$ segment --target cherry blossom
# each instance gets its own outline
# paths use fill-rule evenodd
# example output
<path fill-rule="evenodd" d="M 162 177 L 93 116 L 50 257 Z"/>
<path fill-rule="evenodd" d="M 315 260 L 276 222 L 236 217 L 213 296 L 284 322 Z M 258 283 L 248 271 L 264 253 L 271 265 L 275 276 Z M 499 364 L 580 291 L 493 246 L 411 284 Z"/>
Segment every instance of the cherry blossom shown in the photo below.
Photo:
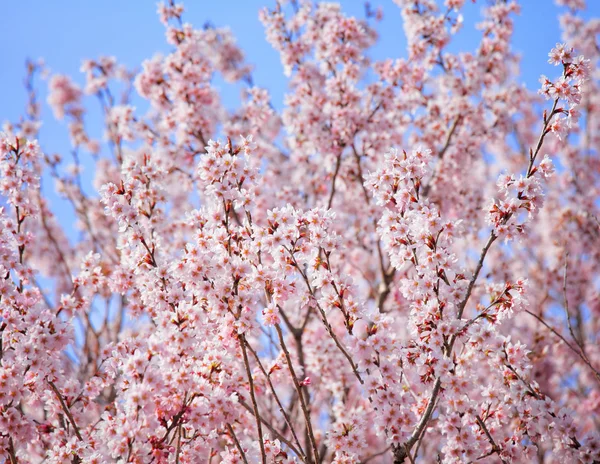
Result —
<path fill-rule="evenodd" d="M 340 4 L 274 1 L 258 13 L 268 41 L 279 54 L 288 89 L 283 102 L 274 102 L 268 89 L 257 85 L 233 30 L 209 25 L 199 29 L 186 22 L 185 6 L 171 1 L 157 6 L 171 52 L 147 58 L 136 72 L 124 68 L 114 56 L 84 60 L 79 81 L 57 73 L 49 77 L 47 103 L 67 129 L 72 151 L 54 155 L 38 132 L 41 125 L 38 80 L 45 64 L 28 62 L 25 82 L 28 98 L 23 119 L 3 125 L 0 148 L 0 461 L 12 463 L 420 463 L 600 463 L 600 352 L 598 348 L 600 289 L 600 133 L 598 72 L 600 20 L 582 16 L 586 1 L 559 0 L 563 35 L 548 54 L 548 69 L 540 69 L 540 89 L 526 89 L 518 74 L 519 56 L 513 49 L 514 16 L 521 10 L 517 1 L 481 2 L 480 42 L 457 53 L 452 43 L 464 24 L 465 1 L 396 0 L 407 40 L 406 57 L 376 61 L 370 53 L 383 11 L 367 4 L 364 17 L 349 17 Z M 239 108 L 227 109 L 214 77 L 242 88 Z M 103 131 L 90 128 L 90 101 L 100 105 Z"/>

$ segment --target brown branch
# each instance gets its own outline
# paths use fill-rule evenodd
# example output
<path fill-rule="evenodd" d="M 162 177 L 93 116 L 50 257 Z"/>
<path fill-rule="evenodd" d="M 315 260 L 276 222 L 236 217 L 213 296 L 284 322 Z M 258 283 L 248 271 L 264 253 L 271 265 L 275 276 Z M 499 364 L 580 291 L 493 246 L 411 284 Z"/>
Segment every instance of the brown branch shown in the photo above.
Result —
<path fill-rule="evenodd" d="M 569 253 L 567 251 L 565 258 L 565 263 L 563 277 L 563 288 L 562 286 L 563 293 L 564 307 L 568 329 L 573 339 L 579 348 L 583 356 L 585 356 L 585 351 L 583 345 L 583 340 L 579 340 L 576 336 L 573 329 L 570 318 L 570 314 L 567 293 L 567 284 L 568 262 L 568 257 Z"/>
<path fill-rule="evenodd" d="M 16 452 L 14 446 L 13 440 L 11 436 L 9 436 L 8 455 L 9 453 L 10 464 L 18 464 L 18 460 L 16 456 Z"/>
<path fill-rule="evenodd" d="M 182 428 L 182 424 L 180 423 L 178 427 L 177 444 L 176 449 L 175 464 L 179 464 L 180 455 L 181 451 L 181 438 Z"/>
<path fill-rule="evenodd" d="M 356 364 L 350 355 L 340 342 L 326 316 L 326 313 L 318 302 L 307 275 L 301 268 L 297 262 L 295 257 L 292 251 L 284 246 L 284 247 L 290 254 L 292 260 L 296 268 L 302 276 L 305 283 L 310 294 L 315 300 L 316 305 L 321 315 L 322 320 L 329 335 L 331 337 L 338 348 L 347 359 L 355 375 L 361 384 L 365 383 L 359 372 Z"/>
<path fill-rule="evenodd" d="M 435 382 L 427 407 L 418 424 L 408 440 L 403 445 L 393 446 L 394 454 L 394 464 L 402 464 L 409 454 L 412 447 L 418 441 L 422 431 L 424 430 L 433 412 L 435 404 L 441 388 L 441 378 L 439 376 Z"/>
<path fill-rule="evenodd" d="M 458 306 L 458 310 L 457 319 L 461 319 L 465 308 L 470 298 L 473 289 L 483 265 L 486 256 L 491 246 L 497 238 L 494 232 L 492 231 L 489 238 L 481 252 L 480 257 L 474 272 L 467 288 L 467 291 L 463 299 Z"/>
<path fill-rule="evenodd" d="M 372 460 L 385 454 L 389 451 L 391 447 L 389 446 L 383 450 L 369 456 L 361 461 L 361 464 L 365 464 Z"/>
<path fill-rule="evenodd" d="M 83 439 L 75 421 L 62 395 L 56 386 L 52 381 L 48 380 L 47 382 L 55 393 L 60 402 L 62 408 L 69 420 L 72 426 L 77 437 L 81 442 Z"/>
<path fill-rule="evenodd" d="M 283 437 L 282 441 L 286 442 L 291 449 L 297 454 L 302 457 L 305 462 L 306 458 L 306 454 L 303 449 L 297 436 L 295 430 L 287 413 L 277 394 L 269 374 L 264 367 L 256 351 L 248 344 L 248 348 L 256 360 L 261 371 L 265 377 L 281 413 L 283 415 L 285 422 L 289 428 L 295 441 L 298 446 L 298 450 L 296 449 Z M 281 434 L 277 433 L 281 437 Z M 271 430 L 272 428 L 268 426 Z"/>
<path fill-rule="evenodd" d="M 341 152 L 337 157 L 336 162 L 335 169 L 332 180 L 332 185 L 330 194 L 327 205 L 327 209 L 330 209 L 332 205 L 333 199 L 336 192 L 336 182 L 339 171 L 341 164 L 341 160 L 342 156 Z"/>
<path fill-rule="evenodd" d="M 455 132 L 462 117 L 462 115 L 458 115 L 455 119 L 449 130 L 447 134 L 446 140 L 443 146 L 438 153 L 438 162 L 433 169 L 432 175 L 428 183 L 423 187 L 422 192 L 422 196 L 428 196 L 429 193 L 434 181 L 438 174 L 439 166 L 442 160 L 444 155 L 448 149 L 451 143 L 452 138 Z"/>
<path fill-rule="evenodd" d="M 527 169 L 527 173 L 526 178 L 530 177 L 533 173 L 533 166 L 539 152 L 542 146 L 545 137 L 549 132 L 548 128 L 553 117 L 556 113 L 556 109 L 558 102 L 558 98 L 554 100 L 552 109 L 549 117 L 544 116 L 544 123 L 543 128 L 537 143 L 535 150 L 530 156 L 529 164 Z"/>
<path fill-rule="evenodd" d="M 281 442 L 286 444 L 293 452 L 300 456 L 304 463 L 306 460 L 305 453 L 298 450 L 290 440 L 289 440 L 270 424 L 267 420 L 260 416 L 261 423 L 266 426 L 269 431 L 275 435 Z M 239 403 L 245 408 L 252 414 L 254 414 L 251 406 L 241 399 L 238 399 Z"/>
<path fill-rule="evenodd" d="M 239 452 L 245 464 L 249 464 L 247 459 L 244 451 L 232 427 L 228 422 L 226 426 Z"/>
<path fill-rule="evenodd" d="M 262 464 L 266 464 L 266 455 L 264 447 L 262 429 L 259 411 L 258 410 L 258 406 L 255 394 L 253 377 L 250 368 L 247 352 L 246 345 L 248 343 L 244 335 L 240 334 L 238 337 L 240 342 L 246 374 L 248 378 L 250 394 L 255 418 L 258 435 L 258 437 L 261 453 Z"/>
<path fill-rule="evenodd" d="M 376 248 L 378 256 L 381 275 L 381 284 L 377 296 L 377 307 L 380 312 L 384 312 L 384 305 L 386 300 L 390 293 L 390 285 L 393 279 L 396 270 L 392 266 L 390 270 L 386 271 L 383 254 L 381 248 L 380 238 L 377 238 Z M 357 152 L 354 142 L 351 146 L 356 161 L 358 178 L 361 187 L 365 201 L 368 207 L 370 204 L 370 198 L 364 184 L 364 177 L 361 164 L 361 157 Z M 375 232 L 377 229 L 377 222 L 374 218 L 373 225 Z"/>
<path fill-rule="evenodd" d="M 476 420 L 479 426 L 483 431 L 487 437 L 492 447 L 492 454 L 494 453 L 498 454 L 499 458 L 503 464 L 509 464 L 506 460 L 500 456 L 501 449 L 495 442 L 484 422 L 477 414 L 476 416 Z"/>
<path fill-rule="evenodd" d="M 312 448 L 314 458 L 314 462 L 319 462 L 319 452 L 315 437 L 313 432 L 311 418 L 305 400 L 304 396 L 302 393 L 302 388 L 295 372 L 290 354 L 286 345 L 281 328 L 277 323 L 275 327 L 279 338 L 280 344 L 285 356 L 290 374 L 297 392 L 305 420 L 305 424 Z"/>
<path fill-rule="evenodd" d="M 370 199 L 366 188 L 364 184 L 364 177 L 361 164 L 361 157 L 357 152 L 354 142 L 351 146 L 353 152 L 357 167 L 358 178 L 366 204 L 369 205 L 370 203 Z"/>

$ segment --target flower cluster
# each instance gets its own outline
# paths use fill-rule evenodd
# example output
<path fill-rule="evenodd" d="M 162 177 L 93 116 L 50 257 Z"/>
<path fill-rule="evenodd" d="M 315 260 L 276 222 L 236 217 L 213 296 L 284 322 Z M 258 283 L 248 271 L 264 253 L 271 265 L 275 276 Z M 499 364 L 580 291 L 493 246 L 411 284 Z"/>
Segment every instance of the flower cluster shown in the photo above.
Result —
<path fill-rule="evenodd" d="M 563 138 L 569 129 L 573 127 L 577 122 L 579 117 L 579 112 L 576 108 L 581 102 L 581 88 L 590 75 L 589 62 L 581 55 L 575 57 L 573 48 L 569 48 L 564 44 L 557 44 L 549 54 L 549 63 L 557 66 L 562 65 L 564 74 L 555 81 L 551 81 L 547 77 L 542 75 L 540 79 L 542 86 L 539 92 L 547 99 L 553 100 L 556 102 L 563 101 L 569 104 L 568 109 L 554 108 L 552 112 L 563 113 L 563 116 L 559 115 L 555 118 L 549 126 L 550 131 L 556 134 L 559 138 Z M 548 117 L 552 120 L 552 114 Z"/>
<path fill-rule="evenodd" d="M 538 166 L 531 169 L 527 176 L 521 175 L 517 178 L 513 175 L 501 175 L 497 182 L 498 190 L 503 196 L 503 200 L 495 200 L 489 210 L 489 220 L 496 235 L 506 240 L 510 240 L 526 232 L 526 223 L 535 217 L 543 205 L 543 181 L 552 175 L 554 168 L 551 160 L 546 154 Z"/>

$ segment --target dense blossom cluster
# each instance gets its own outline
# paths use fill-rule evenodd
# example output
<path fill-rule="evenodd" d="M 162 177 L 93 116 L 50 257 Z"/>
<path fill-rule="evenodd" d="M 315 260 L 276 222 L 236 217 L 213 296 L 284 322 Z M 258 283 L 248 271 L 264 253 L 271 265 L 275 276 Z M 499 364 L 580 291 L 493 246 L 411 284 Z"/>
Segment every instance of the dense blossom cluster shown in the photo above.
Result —
<path fill-rule="evenodd" d="M 251 68 L 229 29 L 187 25 L 183 6 L 171 1 L 158 7 L 172 53 L 147 59 L 138 73 L 130 72 L 109 56 L 83 62 L 84 85 L 62 75 L 50 76 L 47 101 L 57 118 L 66 122 L 73 151 L 65 156 L 45 154 L 36 140 L 41 121 L 34 81 L 43 64 L 28 63 L 26 118 L 5 126 L 0 141 L 0 461 L 11 463 L 419 463 L 600 463 L 600 202 L 600 94 L 598 72 L 600 19 L 583 20 L 584 0 L 560 0 L 564 38 L 549 53 L 549 63 L 561 67 L 556 80 L 542 76 L 539 93 L 517 84 L 518 56 L 512 51 L 513 15 L 520 13 L 516 1 L 482 2 L 481 41 L 474 49 L 455 54 L 448 47 L 463 25 L 464 0 L 397 0 L 408 43 L 408 57 L 375 62 L 369 55 L 382 13 L 367 6 L 364 19 L 346 16 L 339 4 L 279 1 L 259 13 L 269 42 L 279 53 L 290 86 L 282 106 L 272 101 L 268 90 L 254 85 Z M 239 109 L 225 109 L 214 76 L 245 84 Z M 89 135 L 86 97 L 97 96 L 105 123 L 102 141 Z M 61 198 L 61 216 L 49 203 L 52 182 Z M 146 114 L 138 112 L 131 92 L 150 103 Z"/>

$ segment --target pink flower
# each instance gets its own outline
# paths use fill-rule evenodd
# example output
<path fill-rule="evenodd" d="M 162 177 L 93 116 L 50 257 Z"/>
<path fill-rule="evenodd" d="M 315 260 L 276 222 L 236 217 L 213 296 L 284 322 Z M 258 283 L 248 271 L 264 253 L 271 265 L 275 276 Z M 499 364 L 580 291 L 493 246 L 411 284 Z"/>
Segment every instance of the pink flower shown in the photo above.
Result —
<path fill-rule="evenodd" d="M 3 126 L 0 145 L 0 461 L 98 462 L 325 462 L 532 462 L 540 455 L 553 462 L 599 462 L 597 426 L 599 317 L 598 151 L 600 127 L 598 75 L 598 21 L 569 11 L 561 19 L 565 37 L 548 55 L 560 75 L 541 78 L 541 99 L 515 76 L 519 58 L 513 47 L 517 2 L 492 2 L 483 9 L 480 41 L 469 51 L 457 52 L 455 35 L 469 15 L 464 0 L 397 0 L 407 42 L 407 59 L 377 60 L 377 13 L 367 5 L 364 17 L 351 17 L 339 4 L 280 1 L 260 13 L 267 39 L 280 56 L 288 91 L 282 103 L 254 84 L 251 68 L 230 29 L 188 24 L 182 5 L 167 1 L 157 7 L 170 50 L 143 62 L 134 74 L 109 56 L 84 61 L 85 91 L 101 101 L 102 118 L 89 118 L 82 90 L 64 75 L 51 77 L 48 101 L 57 118 L 65 118 L 72 151 L 46 154 L 34 139 L 42 122 L 35 83 L 39 64 L 27 64 L 28 103 L 24 117 Z M 131 82 L 149 111 L 134 109 L 125 91 Z M 238 106 L 224 98 L 228 83 L 245 88 Z M 579 0 L 560 1 L 572 11 L 583 6 Z"/>

